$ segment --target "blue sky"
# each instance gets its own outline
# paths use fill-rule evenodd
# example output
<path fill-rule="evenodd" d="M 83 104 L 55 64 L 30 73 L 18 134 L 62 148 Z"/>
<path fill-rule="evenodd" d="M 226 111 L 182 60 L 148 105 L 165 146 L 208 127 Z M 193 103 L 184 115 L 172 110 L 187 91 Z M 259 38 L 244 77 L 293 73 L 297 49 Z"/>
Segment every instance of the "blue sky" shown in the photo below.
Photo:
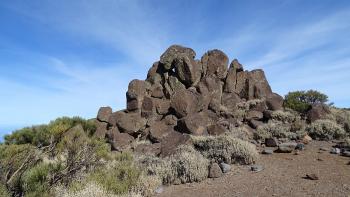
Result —
<path fill-rule="evenodd" d="M 197 53 L 197 59 L 207 50 L 217 48 L 223 50 L 231 59 L 236 58 L 248 69 L 263 68 L 274 91 L 282 95 L 294 90 L 317 89 L 329 95 L 331 101 L 341 107 L 350 107 L 350 1 L 321 0 L 217 1 L 184 1 L 90 0 L 30 1 L 2 0 L 0 6 L 0 133 L 8 132 L 13 129 L 28 125 L 45 123 L 60 116 L 72 116 L 77 115 L 87 118 L 94 117 L 99 107 L 109 105 L 115 110 L 125 108 L 125 93 L 129 81 L 133 79 L 145 79 L 148 69 L 167 47 L 172 44 L 180 44 L 193 48 Z"/>

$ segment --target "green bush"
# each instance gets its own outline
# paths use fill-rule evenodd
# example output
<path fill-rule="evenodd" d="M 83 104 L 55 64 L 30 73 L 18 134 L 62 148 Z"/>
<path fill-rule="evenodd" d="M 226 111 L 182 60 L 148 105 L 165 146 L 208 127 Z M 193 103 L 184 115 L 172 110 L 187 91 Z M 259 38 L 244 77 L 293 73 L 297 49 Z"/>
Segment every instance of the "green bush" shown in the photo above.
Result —
<path fill-rule="evenodd" d="M 57 138 L 66 131 L 76 125 L 80 124 L 83 128 L 86 133 L 90 136 L 95 132 L 96 128 L 94 121 L 90 120 L 85 120 L 79 117 L 75 117 L 71 118 L 67 117 L 62 117 L 55 120 L 46 125 L 41 125 L 29 127 L 26 127 L 22 129 L 14 131 L 13 133 L 4 137 L 5 141 L 5 144 L 31 144 L 40 147 L 49 145 L 51 141 Z"/>
<path fill-rule="evenodd" d="M 6 197 L 10 196 L 10 195 L 7 190 L 6 186 L 4 184 L 0 183 L 0 196 L 2 197 Z"/>
<path fill-rule="evenodd" d="M 231 163 L 250 164 L 255 162 L 258 158 L 258 154 L 255 145 L 243 140 L 235 138 L 229 135 L 222 135 L 220 136 L 211 136 L 205 137 L 203 136 L 193 137 L 193 141 L 195 148 L 199 151 L 206 157 L 209 159 L 214 159 L 218 162 L 223 161 L 227 163 Z"/>
<path fill-rule="evenodd" d="M 22 182 L 22 187 L 25 193 L 25 196 L 31 197 L 40 196 L 47 197 L 51 196 L 49 192 L 49 174 L 52 167 L 52 164 L 39 163 L 39 164 L 28 170 L 23 174 L 21 182 Z"/>
<path fill-rule="evenodd" d="M 330 120 L 324 119 L 320 119 L 322 120 L 317 120 L 307 127 L 307 130 L 310 136 L 314 139 L 323 140 L 327 140 L 338 139 L 342 138 L 346 136 L 346 133 L 342 127 L 337 124 L 337 123 Z"/>
<path fill-rule="evenodd" d="M 285 96 L 284 105 L 286 107 L 296 111 L 300 113 L 306 113 L 310 108 L 313 104 L 321 103 L 323 104 L 327 102 L 328 100 L 328 96 L 320 92 L 313 90 L 310 90 L 306 91 L 298 91 L 290 92 Z"/>
<path fill-rule="evenodd" d="M 96 183 L 102 187 L 107 191 L 116 194 L 121 194 L 126 193 L 133 187 L 137 185 L 138 180 L 141 173 L 140 169 L 134 164 L 132 157 L 127 155 L 123 155 L 116 159 L 115 162 L 104 168 L 100 168 L 95 171 L 91 173 L 88 179 L 91 181 Z"/>

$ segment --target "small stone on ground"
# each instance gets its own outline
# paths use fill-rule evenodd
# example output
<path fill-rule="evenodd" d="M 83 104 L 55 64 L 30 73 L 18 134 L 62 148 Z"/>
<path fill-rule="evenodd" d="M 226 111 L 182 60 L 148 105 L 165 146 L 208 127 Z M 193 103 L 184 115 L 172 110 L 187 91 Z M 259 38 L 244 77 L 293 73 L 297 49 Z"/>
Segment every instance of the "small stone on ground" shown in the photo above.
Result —
<path fill-rule="evenodd" d="M 259 172 L 263 170 L 263 166 L 261 165 L 255 165 L 251 166 L 251 171 L 255 172 Z"/>

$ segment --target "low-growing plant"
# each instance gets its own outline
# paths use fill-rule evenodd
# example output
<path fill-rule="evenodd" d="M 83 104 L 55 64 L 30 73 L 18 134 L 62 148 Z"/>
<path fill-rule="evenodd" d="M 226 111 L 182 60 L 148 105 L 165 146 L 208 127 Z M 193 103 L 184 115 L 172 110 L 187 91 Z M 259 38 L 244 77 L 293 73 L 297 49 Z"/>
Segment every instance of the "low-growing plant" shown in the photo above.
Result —
<path fill-rule="evenodd" d="M 39 164 L 28 170 L 23 174 L 21 181 L 21 183 L 25 196 L 36 197 L 34 196 L 39 196 L 48 197 L 52 195 L 49 192 L 49 178 L 50 180 L 49 174 L 52 167 L 52 164 L 39 163 Z"/>
<path fill-rule="evenodd" d="M 167 170 L 163 179 L 164 184 L 170 184 L 174 183 L 177 184 L 181 183 L 198 182 L 203 180 L 208 177 L 208 171 L 209 161 L 205 158 L 191 146 L 185 145 L 179 147 L 174 154 L 170 155 L 169 157 L 164 160 L 165 164 L 164 166 Z"/>
<path fill-rule="evenodd" d="M 292 113 L 287 111 L 277 110 L 278 111 L 273 111 L 271 114 L 271 118 L 276 121 L 280 121 L 284 123 L 290 123 L 295 121 L 297 117 L 293 114 Z"/>
<path fill-rule="evenodd" d="M 93 182 L 88 182 L 82 189 L 75 191 L 71 191 L 66 188 L 63 186 L 57 186 L 55 189 L 55 196 L 58 197 L 142 197 L 142 195 L 138 193 L 132 192 L 128 192 L 124 194 L 118 195 L 109 192 L 98 184 L 97 184 Z"/>
<path fill-rule="evenodd" d="M 203 136 L 193 137 L 193 141 L 195 148 L 199 151 L 206 157 L 209 159 L 213 159 L 219 162 L 234 163 L 247 164 L 251 164 L 255 162 L 258 158 L 258 154 L 255 145 L 252 144 L 246 141 L 241 140 L 228 135 L 223 135 L 221 136 L 211 136 L 205 137 Z"/>
<path fill-rule="evenodd" d="M 254 135 L 254 138 L 257 140 L 264 140 L 267 138 L 273 137 L 282 138 L 289 138 L 291 139 L 299 137 L 295 134 L 297 133 L 290 132 L 291 128 L 289 124 L 285 124 L 280 122 L 270 121 L 266 124 L 262 125 L 258 127 Z"/>
<path fill-rule="evenodd" d="M 346 136 L 346 133 L 344 129 L 335 122 L 330 120 L 324 119 L 319 119 L 321 120 L 317 120 L 307 127 L 307 131 L 310 136 L 314 139 L 323 140 L 327 140 L 338 139 L 342 138 Z"/>
<path fill-rule="evenodd" d="M 116 194 L 121 194 L 126 193 L 130 190 L 137 185 L 138 180 L 141 173 L 140 169 L 134 164 L 133 159 L 128 156 L 123 156 L 111 163 L 107 166 L 103 168 L 100 168 L 91 173 L 88 179 L 93 182 L 97 183 L 107 191 Z"/>

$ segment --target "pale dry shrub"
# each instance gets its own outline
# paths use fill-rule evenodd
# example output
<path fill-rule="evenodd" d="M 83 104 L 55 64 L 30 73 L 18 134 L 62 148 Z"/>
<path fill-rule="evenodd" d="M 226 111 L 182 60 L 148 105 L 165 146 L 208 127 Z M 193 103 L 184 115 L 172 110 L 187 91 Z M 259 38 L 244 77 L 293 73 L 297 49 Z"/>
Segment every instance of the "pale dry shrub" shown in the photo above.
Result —
<path fill-rule="evenodd" d="M 116 195 L 109 192 L 102 187 L 95 183 L 91 182 L 88 182 L 81 190 L 75 191 L 71 191 L 66 188 L 63 186 L 57 186 L 55 189 L 55 197 L 142 197 L 141 193 L 130 192 L 120 195 Z"/>
<path fill-rule="evenodd" d="M 272 119 L 278 121 L 280 121 L 284 123 L 290 123 L 295 121 L 296 119 L 296 118 L 295 114 L 292 113 L 288 111 L 276 110 L 278 111 L 273 111 L 271 115 Z"/>
<path fill-rule="evenodd" d="M 176 184 L 192 182 L 198 182 L 204 180 L 208 175 L 208 171 L 209 161 L 205 158 L 197 151 L 191 146 L 187 145 L 183 145 L 178 148 L 175 153 L 167 157 L 163 158 L 158 158 L 154 156 L 144 156 L 139 158 L 138 161 L 141 167 L 146 171 L 148 176 L 157 176 L 161 178 L 163 184 Z"/>
<path fill-rule="evenodd" d="M 331 113 L 328 117 L 330 120 L 334 120 L 335 121 L 344 128 L 347 133 L 350 134 L 350 112 L 349 110 L 334 108 L 336 107 L 332 107 L 331 109 L 330 107 Z"/>
<path fill-rule="evenodd" d="M 225 135 L 229 135 L 235 138 L 241 139 L 247 141 L 252 138 L 252 133 L 248 128 L 244 126 L 236 127 L 232 124 L 230 124 L 229 128 L 229 132 L 225 133 Z"/>
<path fill-rule="evenodd" d="M 162 185 L 162 181 L 160 177 L 155 175 L 151 175 L 143 174 L 139 177 L 139 179 L 135 187 L 131 188 L 134 193 L 141 194 L 141 195 L 146 197 L 153 196 L 155 191 L 158 187 Z"/>
<path fill-rule="evenodd" d="M 179 147 L 175 153 L 171 155 L 167 158 L 165 158 L 165 167 L 169 166 L 168 167 L 168 171 L 163 178 L 164 183 L 167 184 L 175 183 L 176 184 L 183 183 L 196 182 L 200 182 L 208 177 L 208 171 L 209 161 L 202 155 L 191 146 L 185 145 Z"/>
<path fill-rule="evenodd" d="M 335 122 L 330 120 L 324 119 L 319 119 L 321 120 L 317 120 L 309 125 L 307 129 L 308 132 L 311 137 L 315 139 L 322 140 L 329 140 L 342 138 L 346 136 L 346 133 L 344 129 Z"/>
<path fill-rule="evenodd" d="M 209 159 L 213 159 L 219 162 L 223 161 L 227 163 L 231 163 L 250 164 L 255 162 L 258 158 L 258 154 L 255 145 L 243 140 L 234 137 L 229 135 L 223 135 L 219 136 L 196 136 L 192 138 L 195 148 L 199 151 L 206 157 Z"/>
<path fill-rule="evenodd" d="M 297 138 L 296 133 L 290 132 L 290 125 L 279 122 L 269 121 L 268 123 L 260 126 L 257 129 L 254 137 L 258 140 L 264 140 L 267 138 L 273 137 L 282 138 Z"/>
<path fill-rule="evenodd" d="M 259 104 L 263 103 L 264 102 L 266 101 L 263 99 L 251 99 L 253 100 L 243 101 L 236 104 L 238 105 L 236 105 L 238 109 L 244 110 L 247 111 L 252 108 Z"/>

